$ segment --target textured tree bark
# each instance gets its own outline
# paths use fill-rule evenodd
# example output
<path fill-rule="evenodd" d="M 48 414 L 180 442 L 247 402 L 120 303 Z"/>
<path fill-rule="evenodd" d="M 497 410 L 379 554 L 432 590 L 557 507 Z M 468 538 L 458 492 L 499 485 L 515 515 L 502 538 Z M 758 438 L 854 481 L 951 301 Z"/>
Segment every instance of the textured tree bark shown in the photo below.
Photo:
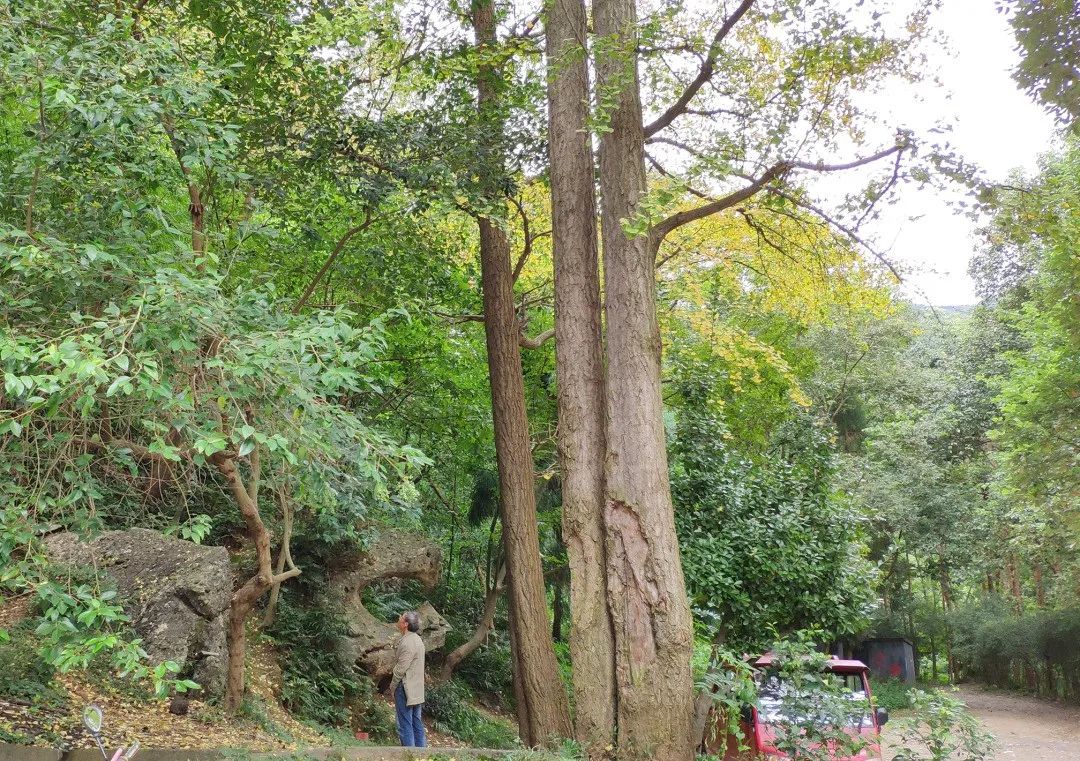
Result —
<path fill-rule="evenodd" d="M 660 380 L 660 340 L 656 314 L 656 285 L 651 243 L 646 236 L 628 237 L 621 221 L 634 219 L 646 187 L 642 117 L 636 60 L 637 22 L 634 0 L 595 0 L 593 6 L 595 31 L 606 43 L 596 54 L 597 90 L 618 95 L 599 151 L 607 349 L 606 397 L 607 425 L 606 496 L 605 513 L 609 603 L 615 633 L 618 741 L 619 759 L 692 759 L 693 688 L 691 672 L 692 624 L 675 530 L 669 482 Z"/>
<path fill-rule="evenodd" d="M 574 672 L 575 736 L 590 757 L 597 757 L 611 743 L 615 724 L 614 638 L 608 609 L 603 517 L 605 440 L 600 285 L 597 239 L 593 152 L 588 127 L 589 80 L 586 53 L 586 10 L 583 0 L 554 0 L 549 4 L 546 33 L 548 74 L 549 150 L 552 205 L 552 236 L 555 288 L 556 367 L 558 382 L 558 445 L 562 475 L 563 533 L 570 572 L 571 629 L 569 643 Z"/>
<path fill-rule="evenodd" d="M 541 564 L 534 484 L 535 480 L 519 344 L 520 329 L 515 310 L 509 240 L 501 228 L 490 219 L 480 217 L 479 222 L 483 301 L 496 449 L 500 486 L 500 504 L 507 569 L 507 587 L 513 624 L 511 629 L 520 735 L 527 746 L 551 744 L 571 735 L 568 699 L 561 680 L 550 635 L 545 584 Z M 500 73 L 492 62 L 491 49 L 496 45 L 496 22 L 492 0 L 477 0 L 472 7 L 476 45 L 484 57 L 477 74 L 478 106 L 487 140 L 481 136 L 478 170 L 485 178 L 491 201 L 502 197 L 500 190 L 504 166 L 500 144 L 505 126 L 500 115 Z"/>

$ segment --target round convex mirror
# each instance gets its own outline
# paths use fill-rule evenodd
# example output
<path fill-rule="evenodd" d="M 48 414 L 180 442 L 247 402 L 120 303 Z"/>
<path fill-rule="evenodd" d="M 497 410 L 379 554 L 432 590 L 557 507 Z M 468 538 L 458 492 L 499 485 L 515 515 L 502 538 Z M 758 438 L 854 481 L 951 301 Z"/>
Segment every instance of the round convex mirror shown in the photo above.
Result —
<path fill-rule="evenodd" d="M 83 721 L 84 725 L 92 734 L 96 735 L 100 733 L 103 725 L 103 717 L 101 709 L 96 705 L 91 704 L 85 708 L 83 714 Z"/>

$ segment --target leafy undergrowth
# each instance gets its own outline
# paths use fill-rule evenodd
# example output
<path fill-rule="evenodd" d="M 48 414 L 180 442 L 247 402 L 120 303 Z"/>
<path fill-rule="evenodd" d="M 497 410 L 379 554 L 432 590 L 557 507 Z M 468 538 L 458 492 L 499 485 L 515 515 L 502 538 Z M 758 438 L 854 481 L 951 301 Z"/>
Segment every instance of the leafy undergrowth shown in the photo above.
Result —
<path fill-rule="evenodd" d="M 33 634 L 33 621 L 26 620 L 9 629 L 10 639 L 0 645 L 0 741 L 68 749 L 94 747 L 93 740 L 81 725 L 82 708 L 92 702 L 102 708 L 105 718 L 104 737 L 112 743 L 120 744 L 138 740 L 143 746 L 194 749 L 237 747 L 260 751 L 291 749 L 305 745 L 325 746 L 331 744 L 323 734 L 289 716 L 274 700 L 269 656 L 256 644 L 251 650 L 249 696 L 239 717 L 228 717 L 218 706 L 191 699 L 187 716 L 169 714 L 169 700 L 157 699 L 142 686 L 118 679 L 103 669 L 59 674 L 37 657 L 38 642 Z"/>
<path fill-rule="evenodd" d="M 429 689 L 426 694 L 425 713 L 434 720 L 434 725 L 439 731 L 451 734 L 470 747 L 494 749 L 511 749 L 520 747 L 520 742 L 512 725 L 503 719 L 477 707 L 467 686 L 458 680 L 451 681 L 434 689 Z"/>
<path fill-rule="evenodd" d="M 197 699 L 190 699 L 187 716 L 171 715 L 168 700 L 156 699 L 148 689 L 116 677 L 103 668 L 61 675 L 38 657 L 40 643 L 34 634 L 34 620 L 12 621 L 6 627 L 10 638 L 0 643 L 0 742 L 70 749 L 94 747 L 94 741 L 81 725 L 82 708 L 92 702 L 101 707 L 105 718 L 104 737 L 109 744 L 125 744 L 137 739 L 143 747 L 194 749 L 235 748 L 258 752 L 358 744 L 350 727 L 334 729 L 301 720 L 282 707 L 283 681 L 280 659 L 273 642 L 252 632 L 248 646 L 247 696 L 237 717 L 229 717 L 220 707 Z M 443 710 L 425 714 L 429 744 L 437 753 L 470 747 L 511 748 L 519 746 L 511 723 L 472 705 L 469 689 L 463 686 L 435 693 L 435 705 Z M 386 721 L 393 722 L 393 707 L 385 697 L 373 699 L 357 717 L 362 724 L 378 715 L 381 729 L 369 738 L 376 744 L 396 745 L 396 737 L 387 736 Z"/>

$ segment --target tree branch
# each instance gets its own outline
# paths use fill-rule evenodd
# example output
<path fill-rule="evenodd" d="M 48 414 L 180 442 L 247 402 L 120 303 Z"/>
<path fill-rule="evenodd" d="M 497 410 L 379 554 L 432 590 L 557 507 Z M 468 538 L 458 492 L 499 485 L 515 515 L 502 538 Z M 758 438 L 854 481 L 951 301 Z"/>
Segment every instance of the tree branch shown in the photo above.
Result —
<path fill-rule="evenodd" d="M 855 230 L 845 225 L 812 203 L 799 199 L 781 190 L 773 188 L 768 191 L 785 199 L 793 204 L 820 217 L 826 223 L 842 233 L 852 242 L 863 248 L 882 263 L 899 282 L 903 282 L 903 278 L 888 259 L 866 240 L 859 235 Z"/>
<path fill-rule="evenodd" d="M 671 124 L 677 117 L 686 112 L 688 105 L 700 90 L 713 77 L 716 61 L 720 54 L 723 41 L 738 22 L 754 3 L 754 0 L 744 0 L 726 20 L 714 36 L 706 57 L 702 63 L 697 75 L 680 96 L 664 113 L 644 128 L 644 136 L 648 138 Z"/>
<path fill-rule="evenodd" d="M 516 283 L 531 253 L 533 240 L 530 230 L 528 216 L 521 201 L 511 196 L 510 200 L 517 210 L 522 222 L 523 238 L 523 248 L 522 252 L 514 266 L 512 274 L 512 283 Z"/>
<path fill-rule="evenodd" d="M 431 310 L 432 314 L 452 322 L 484 322 L 485 318 L 482 314 L 463 314 L 457 315 L 436 310 Z"/>
<path fill-rule="evenodd" d="M 520 336 L 519 343 L 522 348 L 532 349 L 536 349 L 540 347 L 555 336 L 555 329 L 549 329 L 531 338 L 523 334 Z"/>
<path fill-rule="evenodd" d="M 838 164 L 827 164 L 821 161 L 816 163 L 793 161 L 789 163 L 794 168 L 820 172 L 827 172 L 842 171 L 867 165 L 886 157 L 905 150 L 908 146 L 907 141 L 899 141 L 892 146 L 865 157 L 858 158 L 849 162 Z"/>
<path fill-rule="evenodd" d="M 352 237 L 368 228 L 373 223 L 374 219 L 371 215 L 370 208 L 365 213 L 365 221 L 347 231 L 339 240 L 334 249 L 307 287 L 302 295 L 293 308 L 292 313 L 297 315 L 305 305 L 320 282 L 343 250 L 345 245 Z"/>
<path fill-rule="evenodd" d="M 870 155 L 839 164 L 827 164 L 821 161 L 815 163 L 790 160 L 777 162 L 757 178 L 751 180 L 749 185 L 721 198 L 696 208 L 678 212 L 657 223 L 649 230 L 650 240 L 655 255 L 665 237 L 680 226 L 699 220 L 733 206 L 752 197 L 773 181 L 781 178 L 794 169 L 801 169 L 818 172 L 842 171 L 864 166 L 907 149 L 907 142 L 899 141 L 894 145 Z M 839 224 L 839 228 L 859 241 L 859 238 Z M 825 214 L 820 215 L 827 219 Z"/>
<path fill-rule="evenodd" d="M 745 201 L 757 193 L 769 183 L 790 171 L 792 167 L 791 162 L 779 162 L 771 167 L 758 178 L 745 187 L 728 195 L 693 209 L 677 212 L 653 226 L 649 232 L 655 251 L 666 236 L 679 227 L 704 218 Z"/>

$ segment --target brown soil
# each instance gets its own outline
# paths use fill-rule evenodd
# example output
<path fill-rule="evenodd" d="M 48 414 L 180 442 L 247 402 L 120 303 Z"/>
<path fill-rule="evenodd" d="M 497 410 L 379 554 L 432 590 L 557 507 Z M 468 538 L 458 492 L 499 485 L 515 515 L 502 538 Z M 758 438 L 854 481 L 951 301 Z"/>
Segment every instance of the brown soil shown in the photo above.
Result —
<path fill-rule="evenodd" d="M 993 761 L 1075 761 L 1080 758 L 1080 707 L 1059 704 L 1024 696 L 996 692 L 966 684 L 957 696 L 967 704 L 969 709 L 997 739 L 999 747 Z M 895 725 L 887 725 L 885 729 L 886 747 L 891 739 L 895 740 Z M 887 750 L 886 759 L 891 757 Z"/>

